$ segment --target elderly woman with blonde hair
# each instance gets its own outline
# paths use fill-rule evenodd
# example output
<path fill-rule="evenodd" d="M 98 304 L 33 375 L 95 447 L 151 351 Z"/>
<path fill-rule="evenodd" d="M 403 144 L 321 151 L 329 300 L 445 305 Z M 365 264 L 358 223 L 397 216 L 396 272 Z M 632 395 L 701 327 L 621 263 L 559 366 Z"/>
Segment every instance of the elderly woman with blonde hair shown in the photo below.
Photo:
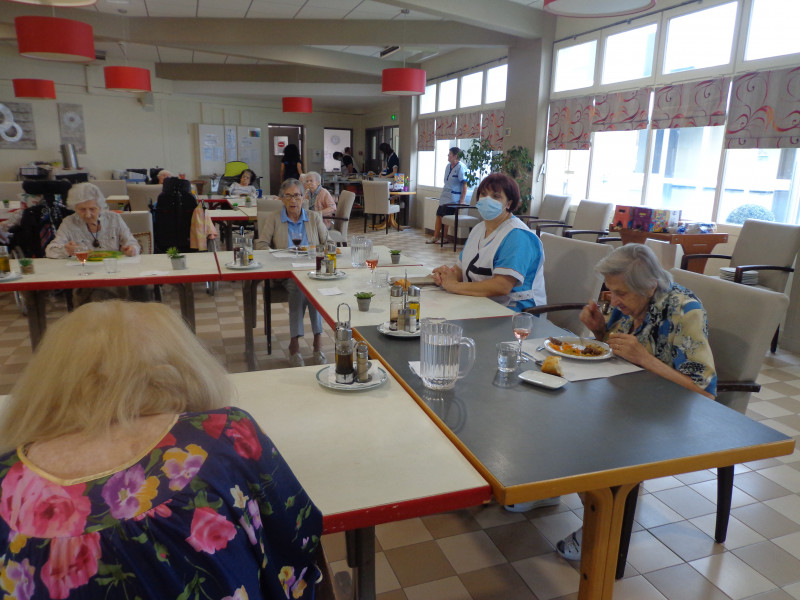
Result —
<path fill-rule="evenodd" d="M 6 592 L 11 584 L 27 598 L 182 598 L 311 598 L 319 572 L 313 560 L 321 531 L 321 516 L 270 440 L 244 410 L 223 407 L 234 398 L 226 373 L 171 310 L 160 304 L 113 301 L 83 305 L 51 327 L 0 412 L 0 579 Z"/>

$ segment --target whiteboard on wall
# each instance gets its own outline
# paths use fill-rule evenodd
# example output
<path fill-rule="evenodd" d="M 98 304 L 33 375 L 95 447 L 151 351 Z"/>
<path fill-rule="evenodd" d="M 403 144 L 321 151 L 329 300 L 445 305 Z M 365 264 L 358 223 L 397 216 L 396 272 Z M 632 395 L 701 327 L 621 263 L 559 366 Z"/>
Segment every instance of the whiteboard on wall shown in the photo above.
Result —
<path fill-rule="evenodd" d="M 223 174 L 225 170 L 225 133 L 222 125 L 210 125 L 198 124 L 198 143 L 200 170 L 201 175 Z"/>
<path fill-rule="evenodd" d="M 260 128 L 255 127 L 237 126 L 238 142 L 237 146 L 238 152 L 238 156 L 237 160 L 247 163 L 250 168 L 257 171 L 261 170 L 261 145 L 262 141 Z"/>
<path fill-rule="evenodd" d="M 225 126 L 225 146 L 226 162 L 234 161 L 238 160 L 237 134 L 237 130 L 236 126 Z"/>

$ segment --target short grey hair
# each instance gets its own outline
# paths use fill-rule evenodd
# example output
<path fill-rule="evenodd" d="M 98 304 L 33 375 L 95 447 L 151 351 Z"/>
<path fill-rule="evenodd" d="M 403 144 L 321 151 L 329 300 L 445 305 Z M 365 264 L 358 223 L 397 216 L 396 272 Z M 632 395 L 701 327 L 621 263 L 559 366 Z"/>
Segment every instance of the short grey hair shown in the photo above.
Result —
<path fill-rule="evenodd" d="M 108 209 L 105 198 L 101 190 L 96 185 L 86 182 L 73 185 L 69 190 L 66 204 L 69 209 L 74 210 L 78 204 L 90 201 L 94 201 L 102 212 Z"/>
<path fill-rule="evenodd" d="M 317 185 L 321 184 L 321 177 L 319 173 L 314 171 L 310 171 L 306 173 L 304 177 L 307 179 L 313 179 L 314 181 Z"/>
<path fill-rule="evenodd" d="M 670 289 L 673 281 L 672 275 L 662 267 L 654 252 L 647 246 L 640 244 L 628 244 L 618 248 L 598 263 L 595 270 L 602 276 L 614 275 L 622 275 L 626 286 L 633 292 L 642 296 L 648 295 L 654 286 L 657 292 L 664 293 Z"/>
<path fill-rule="evenodd" d="M 282 197 L 285 195 L 285 191 L 290 187 L 295 186 L 302 194 L 304 187 L 298 179 L 288 178 L 282 182 L 279 191 L 279 196 Z"/>

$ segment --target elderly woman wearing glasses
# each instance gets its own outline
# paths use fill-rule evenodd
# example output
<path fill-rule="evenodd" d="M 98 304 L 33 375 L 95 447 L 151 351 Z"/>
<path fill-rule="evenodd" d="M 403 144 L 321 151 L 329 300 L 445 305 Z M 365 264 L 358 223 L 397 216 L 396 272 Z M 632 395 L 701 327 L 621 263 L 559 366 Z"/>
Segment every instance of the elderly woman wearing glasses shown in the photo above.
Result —
<path fill-rule="evenodd" d="M 258 249 L 272 248 L 276 249 L 289 248 L 293 238 L 302 240 L 299 245 L 314 246 L 327 241 L 328 233 L 320 213 L 303 209 L 302 204 L 304 199 L 303 186 L 297 179 L 287 179 L 282 184 L 278 193 L 283 205 L 282 210 L 269 212 L 259 218 L 258 230 L 259 236 L 254 245 Z M 308 301 L 293 279 L 289 278 L 281 281 L 289 296 L 290 322 L 290 342 L 289 349 L 291 366 L 304 366 L 304 361 L 300 353 L 299 338 L 304 336 L 303 316 L 307 307 L 311 321 L 313 336 L 313 358 L 315 364 L 324 364 L 328 361 L 321 349 L 322 339 L 322 319 L 316 309 Z"/>

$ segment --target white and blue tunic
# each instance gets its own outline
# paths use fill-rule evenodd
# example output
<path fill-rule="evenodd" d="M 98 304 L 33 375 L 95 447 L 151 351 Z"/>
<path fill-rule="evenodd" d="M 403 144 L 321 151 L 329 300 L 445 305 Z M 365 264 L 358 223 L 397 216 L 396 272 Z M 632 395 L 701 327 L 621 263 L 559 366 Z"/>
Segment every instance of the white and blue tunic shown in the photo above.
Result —
<path fill-rule="evenodd" d="M 497 274 L 510 276 L 518 281 L 508 295 L 491 297 L 491 299 L 518 312 L 531 307 L 547 304 L 543 271 L 544 255 L 542 245 L 537 236 L 521 221 L 513 216 L 504 222 L 487 237 L 485 222 L 481 222 L 473 228 L 456 264 L 461 269 L 463 280 L 473 282 L 486 280 Z"/>

